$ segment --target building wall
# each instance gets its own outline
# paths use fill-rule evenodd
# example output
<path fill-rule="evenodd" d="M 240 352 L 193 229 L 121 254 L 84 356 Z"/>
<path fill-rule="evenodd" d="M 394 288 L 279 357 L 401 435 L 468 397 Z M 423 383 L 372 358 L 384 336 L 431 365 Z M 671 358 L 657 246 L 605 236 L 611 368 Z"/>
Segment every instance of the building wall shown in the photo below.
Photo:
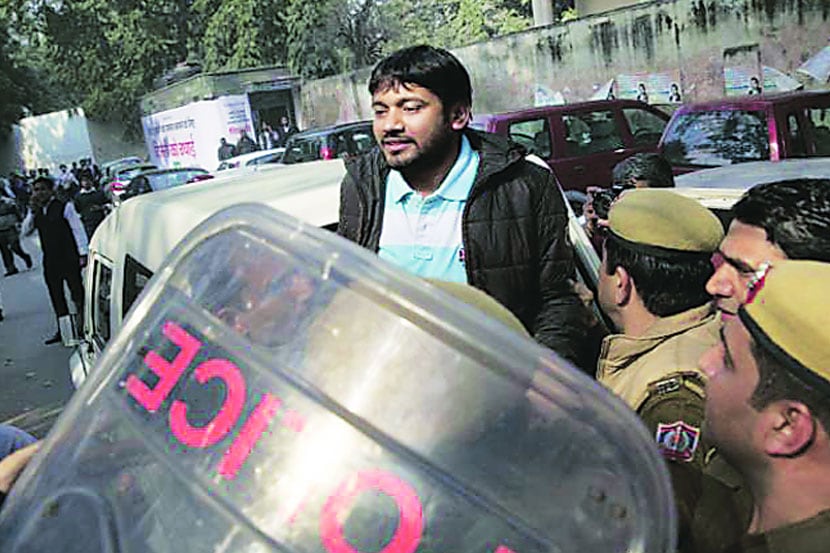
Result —
<path fill-rule="evenodd" d="M 809 81 L 795 71 L 803 62 L 827 46 L 830 35 L 830 0 L 665 0 L 640 3 L 626 8 L 582 18 L 565 24 L 542 27 L 455 49 L 455 53 L 470 71 L 474 90 L 474 111 L 481 113 L 505 111 L 564 100 L 570 102 L 586 100 L 597 94 L 612 79 L 616 79 L 618 94 L 638 78 L 677 82 L 687 102 L 723 97 L 727 92 L 724 70 L 731 71 L 730 64 L 768 66 L 804 82 L 808 88 L 826 85 Z M 301 91 L 305 121 L 317 126 L 371 117 L 370 101 L 366 87 L 369 68 L 351 73 L 304 83 Z"/>
<path fill-rule="evenodd" d="M 648 0 L 575 0 L 574 4 L 576 11 L 579 16 L 586 16 L 604 12 L 635 4 Z"/>

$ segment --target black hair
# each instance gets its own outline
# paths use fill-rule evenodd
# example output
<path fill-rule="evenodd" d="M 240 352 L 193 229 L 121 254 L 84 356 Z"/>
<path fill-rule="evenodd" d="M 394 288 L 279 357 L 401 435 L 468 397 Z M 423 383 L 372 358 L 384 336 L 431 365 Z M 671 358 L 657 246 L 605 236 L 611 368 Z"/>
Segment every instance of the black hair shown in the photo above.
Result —
<path fill-rule="evenodd" d="M 825 432 L 830 433 L 830 395 L 828 391 L 830 387 L 830 382 L 826 382 L 826 386 L 813 386 L 799 378 L 770 352 L 753 339 L 751 345 L 751 351 L 758 367 L 759 377 L 758 383 L 750 399 L 750 405 L 759 411 L 771 403 L 780 400 L 789 400 L 801 402 L 808 407 L 812 415 L 816 417 L 824 428 Z"/>
<path fill-rule="evenodd" d="M 428 89 L 440 99 L 447 114 L 456 104 L 472 107 L 472 88 L 469 74 L 458 59 L 447 50 L 426 45 L 418 45 L 396 51 L 378 63 L 373 70 L 368 85 L 369 92 L 373 95 L 379 90 L 400 85 L 414 84 Z"/>
<path fill-rule="evenodd" d="M 45 184 L 49 190 L 54 190 L 55 186 L 55 182 L 54 179 L 48 176 L 41 175 L 34 179 L 32 183 L 32 189 L 39 183 Z"/>
<path fill-rule="evenodd" d="M 626 158 L 615 165 L 612 172 L 612 187 L 627 188 L 633 186 L 633 181 L 638 180 L 648 181 L 648 188 L 673 188 L 675 185 L 672 167 L 668 160 L 659 153 L 639 153 Z"/>
<path fill-rule="evenodd" d="M 762 228 L 765 232 L 768 240 L 779 247 L 790 258 L 830 262 L 830 179 L 808 179 L 804 178 L 761 184 L 747 191 L 732 208 L 733 217 L 742 223 Z"/>
<path fill-rule="evenodd" d="M 624 268 L 633 281 L 639 296 L 650 313 L 659 317 L 671 316 L 704 304 L 710 301 L 711 297 L 705 290 L 706 283 L 715 271 L 709 255 L 703 253 L 698 257 L 671 259 L 636 251 L 610 233 L 605 241 L 606 273 L 611 276 L 618 266 Z"/>

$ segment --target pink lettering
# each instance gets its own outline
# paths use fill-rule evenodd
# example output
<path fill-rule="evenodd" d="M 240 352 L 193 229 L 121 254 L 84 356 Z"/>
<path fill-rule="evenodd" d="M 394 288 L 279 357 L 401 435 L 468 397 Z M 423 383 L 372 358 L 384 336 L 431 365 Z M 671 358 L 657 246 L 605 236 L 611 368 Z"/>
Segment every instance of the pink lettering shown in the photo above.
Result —
<path fill-rule="evenodd" d="M 236 365 L 226 359 L 211 359 L 200 364 L 194 371 L 197 382 L 204 384 L 211 379 L 216 378 L 222 380 L 225 385 L 226 394 L 224 402 L 219 411 L 209 423 L 202 427 L 193 427 L 187 420 L 187 404 L 180 400 L 175 400 L 171 406 L 169 416 L 170 429 L 177 438 L 184 444 L 191 447 L 202 448 L 213 445 L 223 438 L 232 428 L 238 419 L 244 406 L 246 393 L 246 386 L 244 378 Z"/>
<path fill-rule="evenodd" d="M 275 416 L 281 405 L 281 400 L 271 394 L 265 393 L 248 418 L 237 436 L 223 456 L 218 468 L 219 474 L 227 480 L 233 480 L 241 467 L 245 462 L 261 436 Z"/>
<path fill-rule="evenodd" d="M 399 523 L 394 535 L 380 553 L 413 553 L 419 545 L 423 529 L 423 510 L 416 492 L 407 482 L 390 473 L 379 470 L 372 470 L 358 473 L 344 482 L 327 501 L 321 514 L 320 529 L 322 542 L 329 553 L 362 553 L 345 540 L 342 523 L 345 519 L 349 509 L 359 495 L 366 491 L 379 491 L 393 498 L 398 506 Z"/>
<path fill-rule="evenodd" d="M 132 373 L 128 378 L 126 384 L 127 391 L 133 398 L 149 412 L 156 412 L 173 388 L 183 372 L 193 360 L 201 346 L 201 342 L 176 324 L 168 321 L 164 324 L 162 332 L 170 341 L 179 346 L 180 350 L 171 363 L 153 351 L 148 352 L 144 359 L 145 364 L 158 376 L 159 380 L 152 388 Z"/>

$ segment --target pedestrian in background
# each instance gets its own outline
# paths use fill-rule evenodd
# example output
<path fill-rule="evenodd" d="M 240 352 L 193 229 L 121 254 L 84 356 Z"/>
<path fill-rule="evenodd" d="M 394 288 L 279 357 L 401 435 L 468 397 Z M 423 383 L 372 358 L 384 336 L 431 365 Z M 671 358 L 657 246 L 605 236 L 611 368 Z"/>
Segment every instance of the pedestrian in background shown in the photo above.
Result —
<path fill-rule="evenodd" d="M 82 221 L 87 237 L 91 238 L 99 224 L 102 222 L 107 213 L 108 200 L 104 192 L 94 187 L 92 174 L 90 170 L 86 169 L 80 174 L 80 189 L 74 200 L 76 209 Z"/>
<path fill-rule="evenodd" d="M 291 124 L 287 116 L 283 115 L 280 119 L 280 123 L 276 130 L 277 134 L 277 147 L 284 147 L 291 136 L 299 132 L 298 128 L 295 125 Z"/>
<path fill-rule="evenodd" d="M 497 135 L 470 130 L 472 95 L 469 75 L 457 58 L 445 50 L 422 45 L 399 50 L 376 65 L 368 82 L 374 113 L 374 134 L 379 147 L 346 161 L 347 174 L 341 185 L 339 233 L 409 272 L 438 280 L 468 283 L 486 292 L 509 309 L 533 335 L 536 340 L 577 363 L 586 331 L 581 303 L 568 282 L 575 275 L 572 249 L 566 235 L 567 213 L 551 172 L 525 160 L 525 149 Z"/>
<path fill-rule="evenodd" d="M 257 150 L 257 144 L 253 141 L 245 130 L 241 130 L 239 139 L 236 145 L 236 155 L 241 155 L 253 152 Z"/>
<path fill-rule="evenodd" d="M 33 263 L 31 256 L 22 249 L 19 238 L 19 228 L 22 218 L 16 202 L 8 194 L 4 187 L 0 192 L 0 253 L 5 269 L 5 276 L 11 276 L 19 272 L 15 264 L 14 255 L 20 257 L 26 265 L 27 269 L 32 267 Z"/>
<path fill-rule="evenodd" d="M 236 154 L 236 149 L 234 145 L 228 143 L 226 139 L 223 136 L 220 140 L 220 145 L 218 149 L 217 155 L 220 162 L 235 156 Z"/>
<path fill-rule="evenodd" d="M 50 177 L 39 177 L 34 182 L 32 198 L 32 206 L 23 223 L 24 234 L 28 234 L 37 228 L 43 252 L 44 277 L 58 324 L 58 329 L 53 336 L 45 340 L 45 345 L 61 342 L 60 319 L 70 314 L 64 293 L 64 281 L 68 285 L 72 299 L 79 315 L 83 314 L 84 294 L 81 270 L 86 264 L 88 249 L 87 237 L 79 216 L 72 203 L 58 199 L 55 194 L 55 183 Z"/>

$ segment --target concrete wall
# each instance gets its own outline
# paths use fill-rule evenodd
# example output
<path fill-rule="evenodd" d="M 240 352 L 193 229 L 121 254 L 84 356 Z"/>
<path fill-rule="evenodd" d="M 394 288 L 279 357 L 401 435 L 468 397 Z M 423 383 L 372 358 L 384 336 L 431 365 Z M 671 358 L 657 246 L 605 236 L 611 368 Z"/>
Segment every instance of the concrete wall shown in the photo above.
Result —
<path fill-rule="evenodd" d="M 808 88 L 825 86 L 796 73 L 798 66 L 827 46 L 830 35 L 830 0 L 670 0 L 647 2 L 563 24 L 534 29 L 453 50 L 472 74 L 474 93 L 474 111 L 478 113 L 498 112 L 555 102 L 558 97 L 570 102 L 586 100 L 599 93 L 611 79 L 616 79 L 615 93 L 624 97 L 630 94 L 631 83 L 643 79 L 658 83 L 678 82 L 686 102 L 723 97 L 727 92 L 730 64 L 745 65 L 750 62 L 770 67 L 805 82 Z M 371 108 L 366 85 L 369 69 L 302 84 L 302 101 L 305 120 L 314 127 L 371 117 Z M 750 70 L 745 67 L 735 74 L 741 75 Z"/>
<path fill-rule="evenodd" d="M 574 4 L 576 11 L 579 16 L 586 16 L 636 4 L 639 2 L 649 1 L 647 0 L 575 0 Z"/>

